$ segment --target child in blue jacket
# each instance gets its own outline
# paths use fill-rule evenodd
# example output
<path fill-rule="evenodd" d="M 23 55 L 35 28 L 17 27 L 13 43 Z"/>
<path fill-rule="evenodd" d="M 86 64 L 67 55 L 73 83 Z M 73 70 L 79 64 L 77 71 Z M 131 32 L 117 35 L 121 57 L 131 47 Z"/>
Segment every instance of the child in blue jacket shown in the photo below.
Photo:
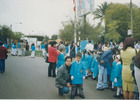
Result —
<path fill-rule="evenodd" d="M 85 79 L 86 71 L 84 65 L 81 61 L 81 57 L 82 57 L 81 53 L 78 52 L 76 56 L 76 60 L 72 63 L 70 72 L 72 83 L 71 98 L 72 99 L 74 99 L 74 97 L 76 93 L 77 90 L 79 90 L 79 95 L 81 98 L 85 98 L 84 94 L 83 93 L 83 79 Z"/>
<path fill-rule="evenodd" d="M 83 50 L 82 52 L 82 56 L 81 60 L 83 63 L 86 70 L 86 77 L 87 79 L 88 69 L 89 69 L 88 64 L 88 55 L 86 54 L 86 50 Z"/>
<path fill-rule="evenodd" d="M 116 66 L 117 63 L 114 59 L 112 66 L 111 75 L 110 80 L 112 83 L 112 85 L 111 90 L 114 91 L 114 73 L 115 75 L 114 70 Z"/>
<path fill-rule="evenodd" d="M 89 53 L 87 63 L 88 61 L 88 71 L 87 76 L 91 76 L 91 72 L 90 68 L 92 64 L 93 59 L 93 55 L 94 51 L 90 51 Z"/>
<path fill-rule="evenodd" d="M 114 94 L 114 97 L 120 97 L 122 94 L 122 67 L 120 55 L 117 55 L 116 57 L 116 61 L 117 63 L 115 68 L 114 71 L 115 75 L 114 73 L 114 86 L 118 88 L 117 89 L 115 96 Z"/>
<path fill-rule="evenodd" d="M 95 52 L 93 61 L 92 62 L 92 63 L 90 68 L 93 73 L 93 80 L 96 80 L 99 72 L 98 65 L 98 60 L 96 58 L 96 52 Z"/>
<path fill-rule="evenodd" d="M 60 49 L 60 54 L 58 56 L 57 69 L 64 64 L 65 64 L 65 60 L 64 51 L 63 49 Z"/>

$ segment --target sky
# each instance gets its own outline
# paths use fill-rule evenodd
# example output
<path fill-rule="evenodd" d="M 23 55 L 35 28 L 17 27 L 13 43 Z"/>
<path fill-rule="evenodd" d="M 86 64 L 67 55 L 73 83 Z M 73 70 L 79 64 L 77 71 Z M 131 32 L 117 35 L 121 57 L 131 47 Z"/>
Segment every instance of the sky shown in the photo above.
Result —
<path fill-rule="evenodd" d="M 0 0 L 0 25 L 5 25 L 9 26 L 12 25 L 12 30 L 15 32 L 21 32 L 27 35 L 31 34 L 35 34 L 46 35 L 50 37 L 54 34 L 59 34 L 59 29 L 63 28 L 62 24 L 60 23 L 63 21 L 67 21 L 71 18 L 74 18 L 73 5 L 73 0 Z M 116 3 L 128 3 L 131 1 L 129 0 L 95 0 L 94 3 L 95 3 L 94 7 L 95 9 L 105 1 L 109 3 L 111 2 Z M 132 0 L 134 4 L 138 5 L 140 8 L 140 1 L 138 0 Z M 87 18 L 90 20 L 92 20 L 93 16 L 88 16 Z"/>

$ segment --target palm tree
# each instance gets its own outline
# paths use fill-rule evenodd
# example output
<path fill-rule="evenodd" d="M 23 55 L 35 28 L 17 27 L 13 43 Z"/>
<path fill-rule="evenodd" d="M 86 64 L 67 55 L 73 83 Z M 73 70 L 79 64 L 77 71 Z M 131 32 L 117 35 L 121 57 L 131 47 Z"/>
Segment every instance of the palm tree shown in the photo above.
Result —
<path fill-rule="evenodd" d="M 101 19 L 99 20 L 103 21 L 105 14 L 106 10 L 109 6 L 110 5 L 106 2 L 105 2 L 99 6 L 98 7 L 94 13 L 95 16 L 94 19 Z"/>
<path fill-rule="evenodd" d="M 93 14 L 94 14 L 94 19 L 100 19 L 100 23 L 99 23 L 100 25 L 103 21 L 105 24 L 105 34 L 106 32 L 106 24 L 104 20 L 105 14 L 107 13 L 105 13 L 107 9 L 109 6 L 110 5 L 106 2 L 105 2 L 99 6 L 98 7 Z"/>

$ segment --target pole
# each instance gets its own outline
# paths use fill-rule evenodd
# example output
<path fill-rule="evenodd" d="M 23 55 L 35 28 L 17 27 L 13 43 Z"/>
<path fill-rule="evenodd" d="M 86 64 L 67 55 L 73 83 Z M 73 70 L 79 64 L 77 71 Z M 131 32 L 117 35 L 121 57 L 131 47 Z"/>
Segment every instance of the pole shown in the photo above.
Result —
<path fill-rule="evenodd" d="M 76 43 L 76 9 L 75 11 L 75 15 L 74 28 L 74 43 Z"/>
<path fill-rule="evenodd" d="M 10 28 L 12 31 L 12 25 L 11 23 Z"/>
<path fill-rule="evenodd" d="M 131 27 L 132 37 L 133 35 L 133 17 L 132 13 L 133 15 L 132 4 L 132 0 L 130 0 L 130 8 L 131 20 Z"/>
<path fill-rule="evenodd" d="M 76 4 L 75 0 L 73 0 L 74 8 L 74 43 L 76 43 Z"/>
<path fill-rule="evenodd" d="M 86 38 L 86 15 L 84 15 L 84 32 Z"/>

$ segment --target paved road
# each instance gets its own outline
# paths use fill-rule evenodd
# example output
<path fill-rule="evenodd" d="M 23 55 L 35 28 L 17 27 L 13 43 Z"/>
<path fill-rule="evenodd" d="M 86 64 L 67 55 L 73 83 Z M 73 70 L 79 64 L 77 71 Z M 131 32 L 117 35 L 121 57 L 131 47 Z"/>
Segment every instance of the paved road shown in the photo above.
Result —
<path fill-rule="evenodd" d="M 70 97 L 70 93 L 66 95 L 62 96 L 59 96 L 58 94 L 58 90 L 55 86 L 55 78 L 53 78 L 47 77 L 48 64 L 43 61 L 45 60 L 41 57 L 37 57 L 35 58 L 25 57 L 9 56 L 7 60 L 6 61 L 6 71 L 4 74 L 0 74 L 0 99 L 69 99 Z M 111 90 L 107 89 L 103 91 L 98 91 L 95 89 L 97 81 L 93 81 L 93 80 L 89 78 L 85 80 L 84 81 L 84 92 L 86 99 L 114 99 L 113 96 L 114 93 Z M 81 98 L 79 97 L 74 97 L 77 98 Z"/>

